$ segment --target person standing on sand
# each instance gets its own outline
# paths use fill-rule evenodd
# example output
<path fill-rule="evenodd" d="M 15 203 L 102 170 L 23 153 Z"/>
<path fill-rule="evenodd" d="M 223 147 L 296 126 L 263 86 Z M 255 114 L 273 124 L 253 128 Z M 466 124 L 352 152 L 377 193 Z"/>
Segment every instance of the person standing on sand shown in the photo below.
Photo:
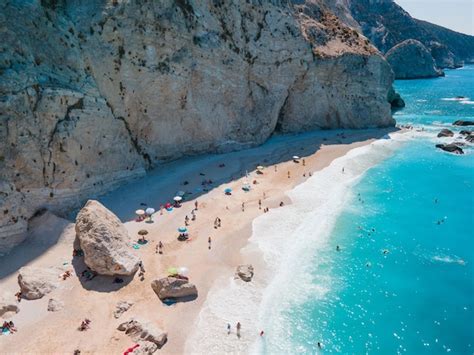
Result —
<path fill-rule="evenodd" d="M 246 203 L 242 202 L 242 207 L 241 205 L 242 211 L 243 213 L 245 210 L 245 204 Z"/>
<path fill-rule="evenodd" d="M 159 254 L 163 254 L 162 247 L 163 249 L 163 243 L 160 241 L 159 240 L 158 247 L 158 252 Z"/>
<path fill-rule="evenodd" d="M 259 205 L 259 209 L 261 209 L 262 205 L 262 201 L 259 199 L 258 203 Z"/>
<path fill-rule="evenodd" d="M 198 210 L 198 201 L 196 200 L 194 204 L 195 208 L 195 210 Z"/>
<path fill-rule="evenodd" d="M 342 173 L 346 172 L 345 171 L 344 166 L 342 169 Z"/>
<path fill-rule="evenodd" d="M 274 166 L 274 171 L 277 172 L 277 165 Z"/>
<path fill-rule="evenodd" d="M 212 240 L 211 242 L 211 237 L 209 237 L 208 240 L 208 249 L 211 250 L 211 244 Z"/>
<path fill-rule="evenodd" d="M 227 324 L 227 334 L 229 335 L 231 332 L 231 326 L 228 322 Z"/>
<path fill-rule="evenodd" d="M 237 336 L 239 339 L 241 335 L 240 333 L 241 327 L 241 323 L 239 322 L 238 321 L 236 326 L 237 332 Z"/>
<path fill-rule="evenodd" d="M 185 226 L 188 226 L 189 224 L 189 218 L 186 214 L 185 219 Z"/>
<path fill-rule="evenodd" d="M 305 166 L 305 159 L 302 160 L 302 165 Z"/>
<path fill-rule="evenodd" d="M 288 171 L 288 178 L 290 178 L 290 171 Z"/>

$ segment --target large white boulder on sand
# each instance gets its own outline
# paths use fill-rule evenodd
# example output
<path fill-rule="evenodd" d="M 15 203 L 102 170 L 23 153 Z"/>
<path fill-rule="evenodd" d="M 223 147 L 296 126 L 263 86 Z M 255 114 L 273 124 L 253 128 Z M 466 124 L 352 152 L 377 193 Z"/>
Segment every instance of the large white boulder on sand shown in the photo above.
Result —
<path fill-rule="evenodd" d="M 197 297 L 198 293 L 196 286 L 187 280 L 177 278 L 173 277 L 165 277 L 165 278 L 153 280 L 151 284 L 152 288 L 161 300 L 170 298 Z"/>
<path fill-rule="evenodd" d="M 160 348 L 166 343 L 167 339 L 167 333 L 164 332 L 154 324 L 151 322 L 132 318 L 128 321 L 120 324 L 117 329 L 120 331 L 123 331 L 128 335 L 135 341 L 139 341 L 150 342 L 154 344 L 159 348 Z M 156 347 L 152 352 L 156 351 Z"/>
<path fill-rule="evenodd" d="M 55 289 L 59 286 L 59 277 L 62 270 L 55 268 L 27 267 L 23 267 L 19 270 L 18 281 L 23 298 L 30 300 L 39 299 L 41 298 Z"/>
<path fill-rule="evenodd" d="M 90 199 L 77 215 L 75 228 L 77 237 L 84 252 L 84 261 L 92 270 L 102 275 L 132 275 L 138 270 L 139 258 L 133 253 L 129 244 L 130 238 L 126 229 L 116 215 L 114 214 L 97 201 Z"/>

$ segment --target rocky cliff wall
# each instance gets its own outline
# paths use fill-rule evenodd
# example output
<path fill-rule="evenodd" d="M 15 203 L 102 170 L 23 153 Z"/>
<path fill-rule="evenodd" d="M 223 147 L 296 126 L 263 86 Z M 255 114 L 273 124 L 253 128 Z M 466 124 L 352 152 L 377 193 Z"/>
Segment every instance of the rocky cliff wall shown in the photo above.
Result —
<path fill-rule="evenodd" d="M 462 66 L 464 62 L 469 63 L 474 62 L 474 37 L 453 31 L 446 28 L 413 18 L 393 0 L 347 0 L 346 8 L 350 11 L 352 18 L 356 20 L 361 30 L 382 53 L 386 53 L 395 46 L 407 40 L 412 39 L 418 40 L 429 49 L 439 68 L 454 68 Z"/>
<path fill-rule="evenodd" d="M 24 238 L 28 220 L 38 209 L 45 208 L 61 212 L 139 175 L 164 160 L 177 158 L 185 154 L 238 149 L 262 143 L 275 131 L 294 132 L 322 128 L 356 128 L 394 125 L 387 98 L 393 79 L 389 65 L 365 37 L 342 23 L 321 0 L 291 2 L 283 0 L 228 1 L 224 0 L 169 0 L 155 1 L 133 0 L 88 1 L 70 0 L 10 0 L 0 3 L 0 205 L 0 252 L 6 251 Z"/>

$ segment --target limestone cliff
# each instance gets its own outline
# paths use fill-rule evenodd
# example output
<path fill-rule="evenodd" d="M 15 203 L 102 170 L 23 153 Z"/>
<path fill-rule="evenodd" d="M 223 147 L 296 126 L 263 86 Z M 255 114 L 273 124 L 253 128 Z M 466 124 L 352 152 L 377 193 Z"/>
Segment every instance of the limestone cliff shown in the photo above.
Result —
<path fill-rule="evenodd" d="M 238 1 L 216 0 L 87 0 L 4 0 L 0 5 L 0 253 L 22 241 L 28 220 L 38 209 L 47 208 L 60 212 L 141 174 L 161 161 L 189 154 L 237 149 L 263 143 L 274 131 L 295 132 L 310 129 L 389 126 L 394 124 L 387 99 L 393 79 L 389 65 L 365 37 L 339 20 L 323 0 L 292 1 L 284 0 L 256 0 Z"/>

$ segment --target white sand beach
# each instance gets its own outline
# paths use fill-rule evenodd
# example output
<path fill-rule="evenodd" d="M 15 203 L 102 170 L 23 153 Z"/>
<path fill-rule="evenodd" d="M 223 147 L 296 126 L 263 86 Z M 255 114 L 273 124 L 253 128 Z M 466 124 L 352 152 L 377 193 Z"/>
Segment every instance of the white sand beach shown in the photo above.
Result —
<path fill-rule="evenodd" d="M 6 256 L 0 258 L 0 288 L 3 293 L 13 296 L 19 289 L 17 281 L 18 269 L 26 265 L 54 267 L 72 271 L 72 276 L 61 282 L 61 287 L 37 301 L 22 300 L 19 304 L 20 312 L 11 317 L 18 329 L 16 333 L 0 337 L 0 353 L 73 353 L 77 348 L 82 354 L 95 353 L 122 353 L 134 344 L 131 338 L 116 329 L 119 324 L 133 317 L 143 317 L 153 322 L 168 333 L 168 341 L 159 352 L 174 354 L 194 351 L 184 346 L 197 323 L 197 319 L 211 287 L 220 287 L 215 282 L 223 277 L 231 277 L 239 264 L 251 261 L 257 274 L 260 260 L 243 260 L 240 251 L 246 244 L 251 234 L 251 225 L 254 218 L 264 213 L 264 207 L 271 211 L 292 202 L 286 193 L 314 173 L 326 167 L 335 159 L 344 155 L 351 149 L 369 144 L 392 130 L 325 131 L 306 134 L 273 138 L 263 146 L 238 152 L 187 158 L 164 164 L 151 172 L 144 178 L 123 186 L 99 200 L 123 221 L 132 239 L 137 240 L 139 230 L 146 228 L 148 243 L 136 251 L 146 269 L 145 280 L 141 282 L 138 276 L 121 284 L 113 284 L 113 277 L 98 276 L 89 282 L 77 276 L 86 268 L 81 258 L 72 258 L 75 236 L 74 223 L 47 213 L 34 220 L 28 240 Z M 189 280 L 197 286 L 199 294 L 197 299 L 168 306 L 160 301 L 150 286 L 151 280 L 165 276 L 168 267 L 189 267 Z M 196 200 L 198 204 L 195 221 L 191 221 L 188 227 L 190 240 L 183 242 L 177 240 L 177 228 L 183 226 L 186 214 L 189 218 Z M 160 213 L 159 206 L 170 201 L 179 190 L 190 192 L 181 207 Z M 134 211 L 146 205 L 157 209 L 152 223 L 135 221 Z M 119 300 L 132 302 L 133 306 L 118 319 L 112 315 Z M 47 305 L 50 298 L 64 302 L 64 309 L 57 312 L 47 312 Z M 84 318 L 91 319 L 91 328 L 83 332 L 76 330 Z M 242 182 L 248 179 L 252 188 L 248 193 L 242 190 Z M 162 256 L 154 251 L 159 240 L 164 244 Z M 216 229 L 213 222 L 217 216 L 222 220 L 222 226 Z M 256 174 L 257 165 L 264 165 L 263 174 Z M 230 196 L 223 194 L 226 187 L 234 190 Z M 300 156 L 299 164 L 292 161 L 292 155 Z M 202 180 L 212 180 L 213 184 L 202 186 Z M 208 237 L 212 238 L 211 250 L 208 247 Z M 259 329 L 246 329 L 257 334 Z M 202 189 L 208 185 L 208 192 Z"/>

